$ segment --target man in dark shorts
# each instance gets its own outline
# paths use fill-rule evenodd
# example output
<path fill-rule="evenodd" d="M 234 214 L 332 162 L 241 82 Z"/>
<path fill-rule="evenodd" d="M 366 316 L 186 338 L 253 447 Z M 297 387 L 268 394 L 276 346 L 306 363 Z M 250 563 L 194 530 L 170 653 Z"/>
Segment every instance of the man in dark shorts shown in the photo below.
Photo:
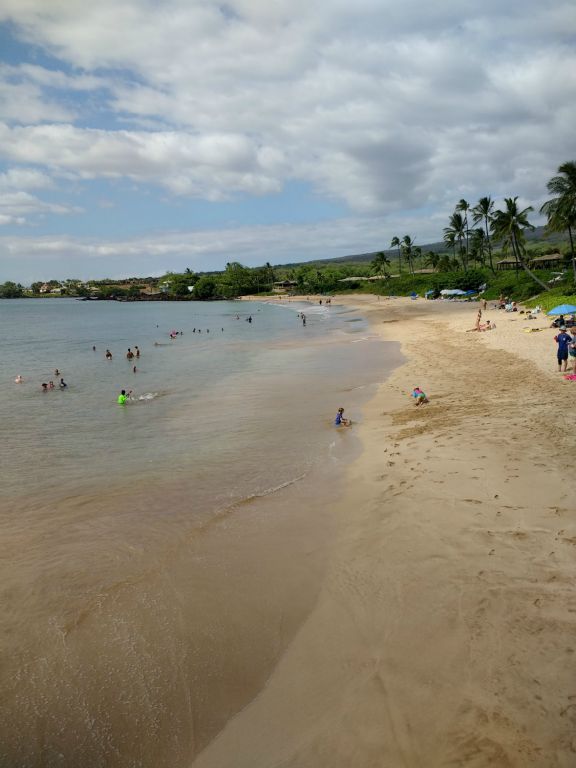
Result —
<path fill-rule="evenodd" d="M 569 345 L 572 341 L 572 337 L 566 331 L 565 326 L 561 326 L 559 335 L 558 333 L 554 338 L 558 346 L 557 352 L 558 368 L 559 372 L 566 372 L 569 353 Z"/>

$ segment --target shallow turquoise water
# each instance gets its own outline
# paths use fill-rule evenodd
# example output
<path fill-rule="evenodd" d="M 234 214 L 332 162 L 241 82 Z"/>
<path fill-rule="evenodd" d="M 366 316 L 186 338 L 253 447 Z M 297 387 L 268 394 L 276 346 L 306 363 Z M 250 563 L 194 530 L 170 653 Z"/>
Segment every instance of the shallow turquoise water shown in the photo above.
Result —
<path fill-rule="evenodd" d="M 372 354 L 377 342 L 349 343 L 370 335 L 365 322 L 354 313 L 335 307 L 305 306 L 307 324 L 304 329 L 297 315 L 302 305 L 282 306 L 228 302 L 207 304 L 84 302 L 70 300 L 0 301 L 2 375 L 0 417 L 7 438 L 1 449 L 5 495 L 52 493 L 94 485 L 126 482 L 127 474 L 137 480 L 142 473 L 162 479 L 183 470 L 195 473 L 198 491 L 223 493 L 221 480 L 211 489 L 210 470 L 227 466 L 227 493 L 252 494 L 301 474 L 319 451 L 325 453 L 332 437 L 327 427 L 346 390 L 376 381 L 385 366 L 385 357 Z M 41 382 L 58 381 L 55 368 L 64 378 L 69 388 L 41 393 Z M 115 404 L 120 389 L 132 389 L 135 400 L 123 409 Z M 130 362 L 124 357 L 128 347 L 141 349 L 141 359 Z M 184 331 L 174 342 L 168 336 L 172 329 Z M 111 362 L 103 358 L 107 347 L 114 354 Z M 24 384 L 14 384 L 16 374 L 24 376 Z"/>

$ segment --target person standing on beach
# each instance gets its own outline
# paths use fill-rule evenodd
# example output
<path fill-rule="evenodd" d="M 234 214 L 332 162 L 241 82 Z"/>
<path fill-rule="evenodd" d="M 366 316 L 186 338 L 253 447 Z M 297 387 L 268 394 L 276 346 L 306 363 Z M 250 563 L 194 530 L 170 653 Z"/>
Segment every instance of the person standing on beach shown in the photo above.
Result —
<path fill-rule="evenodd" d="M 569 345 L 573 340 L 572 336 L 566 332 L 565 326 L 560 326 L 560 333 L 553 337 L 558 346 L 557 351 L 558 371 L 566 373 L 569 353 Z"/>

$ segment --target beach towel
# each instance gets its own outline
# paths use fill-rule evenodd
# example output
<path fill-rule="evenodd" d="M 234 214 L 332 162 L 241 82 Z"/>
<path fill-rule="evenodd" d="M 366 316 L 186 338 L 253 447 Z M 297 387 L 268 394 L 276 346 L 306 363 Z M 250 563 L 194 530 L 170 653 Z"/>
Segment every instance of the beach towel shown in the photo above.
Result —
<path fill-rule="evenodd" d="M 569 375 L 564 375 L 564 377 L 563 377 L 565 380 L 576 381 L 576 374 L 567 374 Z"/>

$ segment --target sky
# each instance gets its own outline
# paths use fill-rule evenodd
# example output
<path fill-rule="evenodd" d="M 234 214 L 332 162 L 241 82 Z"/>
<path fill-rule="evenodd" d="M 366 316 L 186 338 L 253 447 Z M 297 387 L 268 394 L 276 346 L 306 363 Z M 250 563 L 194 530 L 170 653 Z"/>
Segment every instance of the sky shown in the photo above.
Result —
<path fill-rule="evenodd" d="M 418 245 L 440 240 L 449 215 L 462 197 L 473 203 L 489 194 L 500 204 L 504 197 L 519 195 L 521 204 L 534 206 L 533 223 L 542 223 L 537 211 L 546 197 L 546 183 L 563 161 L 576 160 L 576 10 L 572 0 L 442 1 L 340 0 L 130 0 L 0 0 L 0 282 L 160 275 L 169 270 L 216 270 L 235 260 L 249 266 L 311 260 L 382 250 L 394 236 L 411 235 Z"/>

